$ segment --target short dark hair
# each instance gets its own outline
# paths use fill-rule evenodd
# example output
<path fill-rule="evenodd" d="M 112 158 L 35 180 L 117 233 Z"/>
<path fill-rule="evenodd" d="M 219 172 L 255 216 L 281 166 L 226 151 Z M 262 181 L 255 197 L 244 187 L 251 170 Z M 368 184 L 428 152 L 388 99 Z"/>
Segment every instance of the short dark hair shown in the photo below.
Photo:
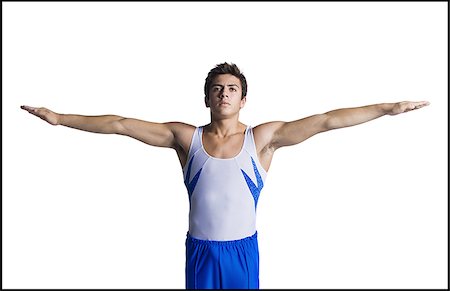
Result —
<path fill-rule="evenodd" d="M 209 90 L 212 83 L 214 79 L 217 75 L 224 74 L 230 74 L 236 77 L 240 80 L 242 88 L 242 95 L 241 99 L 247 95 L 247 82 L 245 77 L 240 70 L 235 64 L 226 62 L 224 63 L 218 64 L 212 69 L 210 71 L 207 76 L 205 80 L 204 92 L 207 99 L 209 99 Z"/>

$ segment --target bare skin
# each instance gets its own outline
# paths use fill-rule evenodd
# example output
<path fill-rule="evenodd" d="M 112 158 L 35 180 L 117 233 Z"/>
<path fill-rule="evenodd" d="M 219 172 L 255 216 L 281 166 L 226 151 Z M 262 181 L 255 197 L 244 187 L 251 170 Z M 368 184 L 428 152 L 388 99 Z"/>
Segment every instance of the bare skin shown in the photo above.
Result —
<path fill-rule="evenodd" d="M 282 121 L 274 121 L 261 124 L 253 128 L 256 148 L 260 162 L 264 169 L 268 171 L 275 151 L 282 147 L 298 144 L 319 133 L 360 124 L 387 115 L 395 115 L 419 109 L 430 104 L 426 101 L 413 102 L 407 101 L 395 103 L 383 103 L 351 108 L 338 109 L 288 122 Z M 192 125 L 180 122 L 157 123 L 114 115 L 90 116 L 57 113 L 43 107 L 20 106 L 21 108 L 53 125 L 61 125 L 94 133 L 113 134 L 128 136 L 153 146 L 173 148 L 176 152 L 183 168 L 186 163 L 192 136 L 196 127 Z M 210 108 L 211 122 L 204 127 L 204 133 L 202 139 L 205 150 L 211 156 L 224 159 L 233 157 L 239 154 L 243 144 L 246 125 L 239 121 L 239 112 L 246 104 L 246 97 L 242 97 L 242 90 L 240 80 L 231 74 L 223 74 L 216 77 L 209 91 L 209 98 L 205 98 L 205 105 Z"/>

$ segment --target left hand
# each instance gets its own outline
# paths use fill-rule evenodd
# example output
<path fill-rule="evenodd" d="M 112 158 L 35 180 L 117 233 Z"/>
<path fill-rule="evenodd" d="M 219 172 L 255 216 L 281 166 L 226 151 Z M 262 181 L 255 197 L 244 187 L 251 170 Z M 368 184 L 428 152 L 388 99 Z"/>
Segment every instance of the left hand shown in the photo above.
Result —
<path fill-rule="evenodd" d="M 393 105 L 391 112 L 387 113 L 390 115 L 395 115 L 413 110 L 419 109 L 430 104 L 428 101 L 410 102 L 412 101 L 403 101 L 405 102 L 400 102 Z"/>

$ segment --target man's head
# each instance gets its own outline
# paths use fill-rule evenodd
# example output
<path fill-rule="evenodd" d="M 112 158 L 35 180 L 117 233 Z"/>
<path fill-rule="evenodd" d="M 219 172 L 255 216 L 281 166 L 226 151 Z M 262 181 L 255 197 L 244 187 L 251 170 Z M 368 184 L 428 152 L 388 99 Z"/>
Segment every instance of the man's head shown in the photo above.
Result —
<path fill-rule="evenodd" d="M 205 100 L 209 100 L 211 87 L 213 83 L 215 78 L 219 75 L 226 74 L 230 74 L 234 76 L 239 79 L 242 92 L 241 100 L 247 95 L 247 84 L 245 76 L 241 72 L 237 66 L 233 63 L 229 64 L 225 62 L 217 65 L 209 72 L 207 77 L 205 81 L 204 91 L 205 95 Z"/>

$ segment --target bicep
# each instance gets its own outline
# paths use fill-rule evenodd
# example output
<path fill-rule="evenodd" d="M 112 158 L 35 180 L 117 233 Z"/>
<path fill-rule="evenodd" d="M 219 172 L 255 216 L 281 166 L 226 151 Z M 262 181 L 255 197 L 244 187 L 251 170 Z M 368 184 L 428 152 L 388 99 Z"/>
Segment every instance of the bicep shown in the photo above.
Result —
<path fill-rule="evenodd" d="M 173 123 L 160 123 L 152 122 L 131 118 L 124 118 L 116 122 L 117 133 L 123 135 L 128 136 L 153 146 L 164 147 L 172 147 L 176 144 L 174 131 L 173 128 Z"/>
<path fill-rule="evenodd" d="M 284 146 L 289 146 L 294 145 L 300 143 L 316 134 L 327 130 L 327 115 L 323 114 L 317 114 L 297 120 L 288 122 L 283 122 L 278 125 L 272 136 L 271 142 L 274 149 L 277 149 Z"/>

